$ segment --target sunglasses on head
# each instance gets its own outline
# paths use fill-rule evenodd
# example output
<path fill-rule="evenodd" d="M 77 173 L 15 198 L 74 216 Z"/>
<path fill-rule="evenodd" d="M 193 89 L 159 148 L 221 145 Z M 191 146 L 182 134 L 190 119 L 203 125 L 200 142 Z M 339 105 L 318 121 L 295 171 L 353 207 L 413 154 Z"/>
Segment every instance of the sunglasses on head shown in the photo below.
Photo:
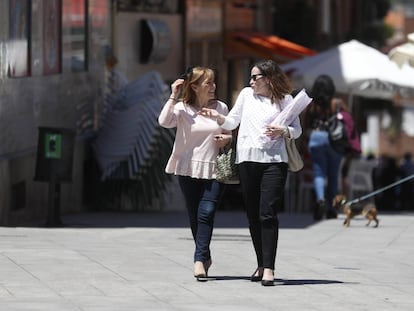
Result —
<path fill-rule="evenodd" d="M 194 66 L 188 66 L 185 71 L 180 77 L 181 79 L 186 80 L 190 77 L 191 77 L 191 76 L 193 72 Z"/>
<path fill-rule="evenodd" d="M 264 77 L 264 74 L 253 74 L 255 75 L 251 75 L 250 78 L 251 80 L 256 81 Z"/>

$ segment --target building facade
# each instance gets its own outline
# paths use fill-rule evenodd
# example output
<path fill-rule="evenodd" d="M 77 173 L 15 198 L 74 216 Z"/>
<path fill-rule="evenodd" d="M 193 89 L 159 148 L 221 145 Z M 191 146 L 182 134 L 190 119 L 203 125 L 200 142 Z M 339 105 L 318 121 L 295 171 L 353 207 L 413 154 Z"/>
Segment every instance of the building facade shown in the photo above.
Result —
<path fill-rule="evenodd" d="M 9 225 L 38 221 L 44 221 L 47 215 L 48 199 L 48 182 L 35 181 L 39 127 L 45 127 L 70 129 L 76 133 L 73 154 L 73 169 L 72 182 L 61 185 L 61 209 L 66 212 L 77 211 L 82 207 L 83 186 L 83 172 L 85 145 L 89 135 L 96 127 L 96 113 L 103 96 L 104 80 L 104 68 L 103 47 L 108 43 L 110 36 L 110 6 L 107 0 L 52 0 L 48 1 L 36 0 L 11 0 L 0 2 L 0 169 L 0 225 Z"/>
<path fill-rule="evenodd" d="M 47 213 L 49 187 L 48 183 L 34 180 L 37 168 L 39 129 L 43 127 L 69 129 L 75 132 L 72 181 L 61 186 L 61 209 L 63 213 L 83 211 L 90 181 L 85 169 L 91 159 L 90 140 L 99 128 L 105 84 L 105 49 L 109 45 L 118 59 L 117 69 L 131 82 L 151 71 L 159 72 L 167 86 L 190 65 L 210 66 L 217 70 L 218 97 L 231 105 L 241 88 L 247 84 L 251 65 L 259 59 L 272 58 L 281 63 L 300 58 L 357 36 L 364 38 L 370 25 L 380 17 L 386 1 L 332 0 L 294 0 L 290 1 L 262 0 L 173 0 L 169 1 L 107 0 L 7 0 L 0 3 L 0 225 L 11 225 L 45 218 Z M 374 46 L 378 38 L 367 38 Z"/>

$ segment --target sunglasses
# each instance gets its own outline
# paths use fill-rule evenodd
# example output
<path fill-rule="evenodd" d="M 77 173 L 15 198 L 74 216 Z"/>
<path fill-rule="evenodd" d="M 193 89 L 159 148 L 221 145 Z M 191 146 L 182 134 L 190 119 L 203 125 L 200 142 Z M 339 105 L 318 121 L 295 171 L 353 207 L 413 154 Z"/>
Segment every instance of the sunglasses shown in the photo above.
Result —
<path fill-rule="evenodd" d="M 253 74 L 255 75 L 251 75 L 250 78 L 251 80 L 256 81 L 264 77 L 264 75 L 262 74 Z"/>

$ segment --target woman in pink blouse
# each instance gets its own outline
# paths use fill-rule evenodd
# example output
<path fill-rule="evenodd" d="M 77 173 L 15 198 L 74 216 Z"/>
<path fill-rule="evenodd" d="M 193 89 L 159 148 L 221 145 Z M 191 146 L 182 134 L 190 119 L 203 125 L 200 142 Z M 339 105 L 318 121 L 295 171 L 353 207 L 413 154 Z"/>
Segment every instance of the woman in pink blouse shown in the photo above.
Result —
<path fill-rule="evenodd" d="M 231 132 L 222 129 L 215 120 L 198 114 L 201 109 L 207 107 L 216 111 L 221 114 L 227 115 L 228 111 L 226 104 L 216 99 L 215 75 L 213 69 L 202 67 L 195 67 L 188 70 L 183 76 L 172 83 L 171 87 L 172 93 L 162 110 L 158 119 L 160 125 L 166 128 L 176 128 L 175 140 L 172 152 L 165 169 L 166 173 L 177 175 L 180 187 L 185 199 L 192 233 L 195 242 L 194 265 L 194 276 L 200 281 L 206 280 L 208 270 L 211 265 L 210 245 L 213 229 L 215 212 L 222 187 L 220 183 L 215 180 L 215 161 L 220 148 L 228 144 L 232 140 Z M 177 98 L 182 90 L 182 99 Z"/>

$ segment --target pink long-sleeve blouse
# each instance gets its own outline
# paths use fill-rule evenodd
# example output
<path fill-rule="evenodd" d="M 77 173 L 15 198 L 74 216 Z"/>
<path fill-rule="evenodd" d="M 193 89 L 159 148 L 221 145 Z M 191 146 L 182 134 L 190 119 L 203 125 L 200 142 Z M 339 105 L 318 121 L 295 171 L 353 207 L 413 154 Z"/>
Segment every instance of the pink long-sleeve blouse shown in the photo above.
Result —
<path fill-rule="evenodd" d="M 202 116 L 198 114 L 199 108 L 178 102 L 174 105 L 169 100 L 164 106 L 158 118 L 159 123 L 162 127 L 169 128 L 176 128 L 176 134 L 172 152 L 165 169 L 166 173 L 202 179 L 215 179 L 215 162 L 219 149 L 214 139 L 215 135 L 231 133 L 228 131 L 220 128 L 216 121 L 210 118 Z M 209 107 L 217 110 L 221 115 L 228 115 L 228 107 L 222 102 L 216 99 L 215 104 L 210 105 Z"/>

